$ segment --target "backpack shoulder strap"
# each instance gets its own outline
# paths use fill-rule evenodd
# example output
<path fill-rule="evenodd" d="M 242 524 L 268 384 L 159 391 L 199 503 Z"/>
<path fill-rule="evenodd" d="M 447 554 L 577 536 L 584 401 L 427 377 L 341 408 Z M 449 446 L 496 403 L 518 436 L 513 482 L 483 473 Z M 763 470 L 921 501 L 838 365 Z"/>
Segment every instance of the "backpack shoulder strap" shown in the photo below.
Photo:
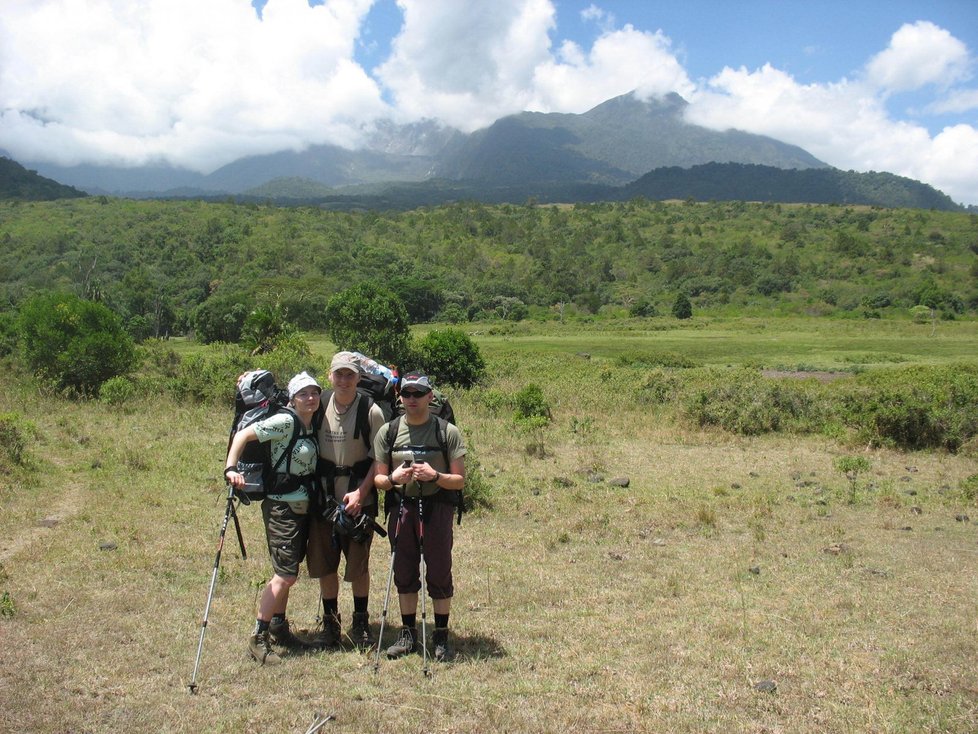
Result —
<path fill-rule="evenodd" d="M 448 451 L 447 438 L 447 431 L 448 421 L 439 416 L 434 416 L 436 420 L 436 438 L 440 449 L 443 455 L 445 461 L 446 467 L 450 470 L 451 463 Z"/>
<path fill-rule="evenodd" d="M 368 451 L 371 449 L 370 441 L 370 433 L 369 412 L 374 403 L 373 399 L 370 396 L 360 393 L 359 398 L 355 425 L 354 438 L 361 437 Z"/>
<path fill-rule="evenodd" d="M 272 474 L 277 473 L 283 461 L 286 460 L 286 473 L 289 473 L 291 468 L 291 455 L 300 436 L 301 430 L 301 422 L 297 415 L 290 409 L 284 407 L 283 411 L 288 413 L 292 416 L 293 422 L 293 430 L 289 443 L 272 468 Z"/>
<path fill-rule="evenodd" d="M 386 458 L 388 468 L 392 468 L 392 452 L 399 428 L 401 417 L 399 414 L 393 418 L 387 425 L 386 448 Z"/>

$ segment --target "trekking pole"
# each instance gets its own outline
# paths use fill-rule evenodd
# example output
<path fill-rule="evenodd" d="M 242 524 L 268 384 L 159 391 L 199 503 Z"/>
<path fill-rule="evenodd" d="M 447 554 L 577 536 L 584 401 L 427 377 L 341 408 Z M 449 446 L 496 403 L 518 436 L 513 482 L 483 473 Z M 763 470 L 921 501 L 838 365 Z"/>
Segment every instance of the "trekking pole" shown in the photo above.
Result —
<path fill-rule="evenodd" d="M 420 569 L 421 583 L 419 591 L 421 595 L 422 648 L 423 658 L 422 671 L 425 677 L 431 677 L 427 646 L 426 621 L 426 604 L 427 590 L 426 567 L 424 553 L 424 534 L 423 499 L 419 494 L 418 502 L 419 545 L 420 557 Z"/>
<path fill-rule="evenodd" d="M 383 639 L 383 634 L 387 617 L 392 584 L 397 540 L 400 530 L 403 515 L 404 505 L 404 495 L 402 494 L 400 500 L 398 510 L 398 517 L 395 525 L 395 529 L 391 541 L 391 548 L 390 565 L 385 597 L 383 608 L 375 658 L 374 673 L 378 672 L 380 661 L 380 655 Z"/>
<path fill-rule="evenodd" d="M 228 484 L 228 493 L 226 510 L 220 532 L 216 556 L 202 622 L 194 667 L 192 677 L 188 686 L 190 694 L 196 694 L 197 690 L 196 680 L 202 653 L 202 649 L 208 621 L 211 604 L 216 584 L 226 531 L 229 521 L 233 518 L 243 560 L 246 559 L 246 552 L 239 521 L 235 509 L 235 498 L 233 485 Z"/>

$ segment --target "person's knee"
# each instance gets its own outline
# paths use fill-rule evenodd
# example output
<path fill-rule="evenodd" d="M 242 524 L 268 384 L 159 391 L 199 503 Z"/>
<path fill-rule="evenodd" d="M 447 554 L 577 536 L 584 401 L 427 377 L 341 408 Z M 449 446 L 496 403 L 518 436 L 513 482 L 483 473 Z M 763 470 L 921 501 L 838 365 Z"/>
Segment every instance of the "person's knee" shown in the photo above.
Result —
<path fill-rule="evenodd" d="M 291 588 L 297 581 L 297 576 L 293 575 L 284 576 L 276 574 L 271 581 L 272 585 L 280 589 L 287 590 Z"/>

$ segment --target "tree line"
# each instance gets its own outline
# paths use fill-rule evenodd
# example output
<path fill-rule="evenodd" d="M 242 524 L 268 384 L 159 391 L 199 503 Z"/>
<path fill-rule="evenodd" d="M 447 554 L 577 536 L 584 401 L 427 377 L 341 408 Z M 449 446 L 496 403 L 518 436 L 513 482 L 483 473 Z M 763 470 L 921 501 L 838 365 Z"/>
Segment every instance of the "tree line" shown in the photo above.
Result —
<path fill-rule="evenodd" d="M 134 339 L 191 333 L 204 342 L 236 340 L 279 313 L 300 329 L 325 330 L 330 298 L 352 285 L 365 284 L 375 292 L 394 292 L 404 304 L 408 322 L 643 317 L 680 313 L 788 313 L 867 318 L 909 315 L 913 307 L 924 306 L 946 319 L 974 312 L 978 306 L 978 216 L 968 213 L 861 207 L 646 200 L 566 206 L 459 203 L 404 211 L 333 211 L 224 203 L 116 200 L 104 197 L 50 202 L 0 202 L 0 238 L 6 257 L 0 269 L 0 295 L 8 313 L 36 292 L 68 292 L 110 308 Z"/>

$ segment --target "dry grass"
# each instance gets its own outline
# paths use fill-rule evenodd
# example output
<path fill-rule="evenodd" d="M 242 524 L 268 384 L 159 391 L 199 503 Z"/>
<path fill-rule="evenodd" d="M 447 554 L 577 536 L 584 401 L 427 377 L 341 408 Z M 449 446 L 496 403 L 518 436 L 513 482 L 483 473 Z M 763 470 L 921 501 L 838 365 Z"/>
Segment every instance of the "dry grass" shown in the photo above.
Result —
<path fill-rule="evenodd" d="M 195 695 L 187 693 L 224 502 L 220 473 L 227 418 L 206 408 L 148 400 L 125 413 L 43 396 L 0 396 L 0 409 L 26 412 L 37 427 L 32 479 L 0 488 L 0 593 L 7 591 L 12 607 L 0 620 L 4 732 L 303 732 L 319 710 L 336 716 L 322 731 L 437 732 L 969 732 L 978 730 L 978 635 L 976 629 L 978 514 L 954 493 L 959 480 L 978 471 L 974 459 L 937 454 L 864 453 L 872 465 L 854 504 L 832 461 L 847 450 L 826 440 L 770 437 L 749 440 L 688 430 L 667 420 L 626 411 L 584 414 L 565 398 L 553 427 L 533 436 L 462 398 L 457 407 L 497 495 L 495 511 L 465 518 L 456 539 L 457 594 L 452 617 L 460 658 L 423 678 L 420 658 L 380 662 L 351 651 L 294 657 L 278 669 L 259 669 L 244 655 L 257 590 L 269 573 L 257 508 L 240 509 L 249 558 L 242 560 L 230 529 Z M 289 613 L 300 628 L 314 624 L 316 585 L 303 578 L 294 591 Z M 373 566 L 372 618 L 378 622 L 387 570 L 386 547 L 380 543 Z M 756 690 L 762 680 L 776 684 L 773 693 Z M 349 616 L 349 589 L 344 587 L 341 606 Z M 627 475 L 627 490 L 606 480 Z"/>

